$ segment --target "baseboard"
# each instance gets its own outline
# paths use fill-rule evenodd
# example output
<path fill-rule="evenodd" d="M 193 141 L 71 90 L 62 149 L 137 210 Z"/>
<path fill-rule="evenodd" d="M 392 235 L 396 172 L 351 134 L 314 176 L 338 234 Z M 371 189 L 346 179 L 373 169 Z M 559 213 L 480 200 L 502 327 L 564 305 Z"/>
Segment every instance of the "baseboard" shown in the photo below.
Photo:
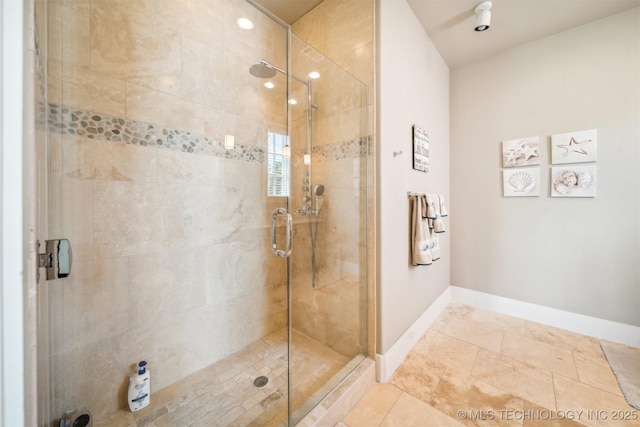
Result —
<path fill-rule="evenodd" d="M 390 379 L 394 372 L 422 336 L 446 307 L 452 299 L 451 287 L 448 287 L 422 314 L 400 337 L 391 347 L 388 351 L 383 354 L 376 354 L 376 380 L 382 383 L 386 382 Z"/>
<path fill-rule="evenodd" d="M 385 354 L 376 354 L 376 380 L 382 383 L 387 382 L 417 342 L 451 301 L 454 301 L 551 326 L 589 336 L 636 347 L 640 347 L 640 327 L 588 316 L 504 297 L 489 294 L 455 286 L 449 286 L 398 339 Z"/>
<path fill-rule="evenodd" d="M 509 315 L 589 336 L 636 347 L 640 347 L 640 327 L 593 317 L 539 305 L 459 287 L 449 286 L 452 296 L 451 300 Z"/>

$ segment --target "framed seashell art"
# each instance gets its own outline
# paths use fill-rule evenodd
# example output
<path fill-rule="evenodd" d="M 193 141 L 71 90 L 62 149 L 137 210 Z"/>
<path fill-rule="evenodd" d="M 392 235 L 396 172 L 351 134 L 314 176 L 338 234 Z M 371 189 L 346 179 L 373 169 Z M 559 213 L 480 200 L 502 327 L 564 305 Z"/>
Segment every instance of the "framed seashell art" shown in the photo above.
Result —
<path fill-rule="evenodd" d="M 503 170 L 503 193 L 504 197 L 534 197 L 540 195 L 540 173 L 539 168 L 520 168 L 518 169 L 507 169 Z"/>
<path fill-rule="evenodd" d="M 596 186 L 597 170 L 595 165 L 572 166 L 551 167 L 551 197 L 596 197 Z"/>

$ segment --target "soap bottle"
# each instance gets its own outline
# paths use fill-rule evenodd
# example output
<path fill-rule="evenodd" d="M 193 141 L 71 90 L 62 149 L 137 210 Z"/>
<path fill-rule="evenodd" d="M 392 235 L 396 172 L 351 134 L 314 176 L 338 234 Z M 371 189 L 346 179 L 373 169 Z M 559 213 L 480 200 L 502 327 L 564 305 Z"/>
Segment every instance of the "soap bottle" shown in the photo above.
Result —
<path fill-rule="evenodd" d="M 136 374 L 130 375 L 129 379 L 128 398 L 128 404 L 131 411 L 135 412 L 148 406 L 150 402 L 150 371 L 146 367 L 146 361 L 139 361 Z"/>

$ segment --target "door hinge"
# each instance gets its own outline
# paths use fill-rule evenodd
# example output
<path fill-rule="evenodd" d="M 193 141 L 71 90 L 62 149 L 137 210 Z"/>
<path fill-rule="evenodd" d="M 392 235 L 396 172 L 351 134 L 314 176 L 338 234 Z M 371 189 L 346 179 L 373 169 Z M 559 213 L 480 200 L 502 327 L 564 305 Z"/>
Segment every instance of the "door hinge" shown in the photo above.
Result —
<path fill-rule="evenodd" d="M 46 280 L 52 280 L 69 276 L 71 270 L 72 260 L 72 253 L 70 243 L 68 239 L 57 239 L 53 240 L 45 240 L 45 253 L 38 253 L 38 268 L 46 268 Z M 38 242 L 38 247 L 41 247 L 41 242 Z"/>

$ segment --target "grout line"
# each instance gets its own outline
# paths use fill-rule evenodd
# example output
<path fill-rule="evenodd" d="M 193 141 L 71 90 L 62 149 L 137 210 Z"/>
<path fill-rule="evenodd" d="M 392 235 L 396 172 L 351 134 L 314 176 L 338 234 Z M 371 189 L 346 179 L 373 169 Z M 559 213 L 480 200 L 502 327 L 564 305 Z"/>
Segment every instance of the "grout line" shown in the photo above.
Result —
<path fill-rule="evenodd" d="M 382 419 L 378 425 L 379 426 L 383 425 L 385 420 L 387 419 L 389 415 L 398 403 L 402 395 L 406 393 L 407 394 L 412 397 L 413 397 L 411 394 L 407 393 L 403 390 L 398 388 L 401 392 L 398 396 L 393 402 L 393 403 Z"/>

